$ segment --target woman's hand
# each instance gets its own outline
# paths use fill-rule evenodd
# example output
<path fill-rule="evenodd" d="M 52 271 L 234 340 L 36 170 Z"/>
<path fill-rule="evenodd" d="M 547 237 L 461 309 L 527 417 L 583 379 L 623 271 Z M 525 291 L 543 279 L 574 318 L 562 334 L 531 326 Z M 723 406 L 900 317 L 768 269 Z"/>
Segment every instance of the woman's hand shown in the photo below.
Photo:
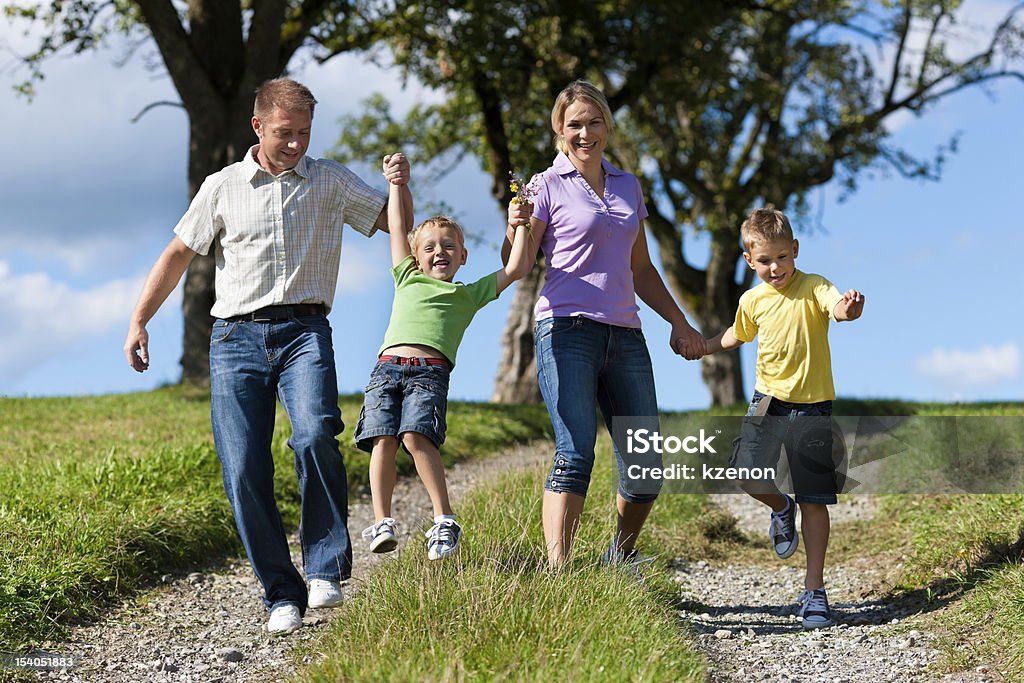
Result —
<path fill-rule="evenodd" d="M 670 345 L 674 353 L 682 356 L 688 360 L 698 360 L 706 354 L 706 340 L 700 333 L 687 323 L 674 325 L 670 337 Z"/>
<path fill-rule="evenodd" d="M 524 225 L 529 225 L 533 210 L 533 205 L 530 203 L 522 203 L 514 199 L 509 203 L 508 210 L 508 226 L 515 228 Z"/>

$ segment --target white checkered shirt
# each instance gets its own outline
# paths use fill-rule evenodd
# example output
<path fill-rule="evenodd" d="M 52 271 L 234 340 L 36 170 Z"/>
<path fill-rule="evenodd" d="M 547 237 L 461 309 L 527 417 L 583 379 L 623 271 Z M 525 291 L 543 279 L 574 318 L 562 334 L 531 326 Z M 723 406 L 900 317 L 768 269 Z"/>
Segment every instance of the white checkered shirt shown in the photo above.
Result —
<path fill-rule="evenodd" d="M 255 145 L 242 160 L 208 176 L 173 232 L 192 250 L 205 255 L 216 242 L 216 300 L 210 314 L 222 318 L 245 314 L 269 305 L 319 303 L 331 308 L 338 278 L 342 241 L 342 227 L 345 222 L 367 237 L 375 232 L 374 224 L 386 201 L 386 195 L 369 187 L 349 169 L 334 161 L 303 156 L 295 168 L 274 177 L 254 160 Z"/>

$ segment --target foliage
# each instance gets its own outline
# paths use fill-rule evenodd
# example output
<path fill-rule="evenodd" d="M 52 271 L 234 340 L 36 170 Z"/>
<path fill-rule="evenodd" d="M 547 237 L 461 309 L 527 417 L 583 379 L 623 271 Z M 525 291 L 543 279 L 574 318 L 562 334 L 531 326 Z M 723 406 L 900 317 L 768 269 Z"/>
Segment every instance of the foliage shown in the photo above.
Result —
<path fill-rule="evenodd" d="M 0 651 L 19 652 L 44 640 L 62 636 L 72 620 L 95 615 L 115 597 L 154 582 L 162 573 L 209 565 L 241 549 L 221 482 L 220 468 L 210 437 L 208 396 L 190 388 L 176 387 L 147 393 L 80 398 L 0 399 L 0 443 L 11 446 L 0 453 L 0 480 L 4 481 L 0 512 Z M 449 441 L 443 451 L 446 462 L 493 455 L 516 443 L 550 436 L 550 421 L 540 407 L 513 408 L 453 402 L 449 411 Z M 275 484 L 283 519 L 290 528 L 299 524 L 299 494 L 287 442 L 291 430 L 284 412 L 279 411 L 274 432 Z M 367 481 L 368 456 L 355 448 L 348 431 L 340 440 L 352 493 L 362 489 Z M 342 397 L 342 415 L 352 418 L 358 414 L 361 396 Z M 403 472 L 412 474 L 411 458 L 401 459 Z"/>
<path fill-rule="evenodd" d="M 465 0 L 409 3 L 382 24 L 393 64 L 445 96 L 441 104 L 415 106 L 403 120 L 395 120 L 383 98 L 372 99 L 365 115 L 347 120 L 338 153 L 343 159 L 366 155 L 367 150 L 398 145 L 413 151 L 413 160 L 442 173 L 467 154 L 475 155 L 492 177 L 492 193 L 502 206 L 512 199 L 504 182 L 510 170 L 540 171 L 553 155 L 547 114 L 558 91 L 574 78 L 585 77 L 602 86 L 618 119 L 609 155 L 640 178 L 648 198 L 649 222 L 671 288 L 709 335 L 730 324 L 739 296 L 751 283 L 751 271 L 740 267 L 739 225 L 752 207 L 769 203 L 804 218 L 810 191 L 835 180 L 849 193 L 865 173 L 894 171 L 911 178 L 936 179 L 957 138 L 942 143 L 931 158 L 918 158 L 893 144 L 890 128 L 896 113 L 919 115 L 957 91 L 1007 78 L 1021 80 L 1022 24 L 1018 6 L 979 45 L 957 2 L 943 0 L 872 3 L 865 0 L 779 0 L 743 3 L 630 1 L 591 3 L 538 0 L 484 3 Z M 743 400 L 738 352 L 705 358 L 703 372 L 717 406 Z M 686 253 L 694 231 L 711 235 L 711 259 L 697 264 Z"/>

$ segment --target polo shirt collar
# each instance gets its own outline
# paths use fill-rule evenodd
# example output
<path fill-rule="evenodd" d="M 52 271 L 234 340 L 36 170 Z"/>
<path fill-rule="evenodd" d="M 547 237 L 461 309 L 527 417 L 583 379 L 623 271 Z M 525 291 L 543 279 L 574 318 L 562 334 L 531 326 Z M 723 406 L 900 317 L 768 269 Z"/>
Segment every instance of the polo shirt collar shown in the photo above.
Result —
<path fill-rule="evenodd" d="M 568 175 L 577 170 L 564 152 L 559 152 L 552 164 L 553 170 L 558 174 L 563 176 Z M 606 175 L 623 175 L 625 172 L 611 164 L 606 158 L 602 157 L 602 166 L 603 170 Z"/>
<path fill-rule="evenodd" d="M 254 156 L 259 148 L 259 143 L 249 148 L 242 162 L 243 166 L 244 176 L 250 182 L 254 179 L 257 173 L 261 171 L 269 173 L 257 162 Z M 303 155 L 296 166 L 292 170 L 304 179 L 308 179 L 310 176 L 308 165 L 308 157 Z"/>

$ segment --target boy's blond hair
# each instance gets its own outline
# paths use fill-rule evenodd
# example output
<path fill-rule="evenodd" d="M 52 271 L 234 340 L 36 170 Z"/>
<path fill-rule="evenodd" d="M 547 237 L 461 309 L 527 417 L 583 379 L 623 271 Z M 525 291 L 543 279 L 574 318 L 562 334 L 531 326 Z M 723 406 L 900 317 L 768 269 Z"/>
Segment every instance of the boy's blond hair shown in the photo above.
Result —
<path fill-rule="evenodd" d="M 749 251 L 756 246 L 777 241 L 790 241 L 794 239 L 792 227 L 789 220 L 784 213 L 776 209 L 773 205 L 769 204 L 764 207 L 753 210 L 741 227 L 741 238 L 745 249 Z"/>
<path fill-rule="evenodd" d="M 417 226 L 409 233 L 408 238 L 413 253 L 415 253 L 417 248 L 419 236 L 423 228 L 449 228 L 454 230 L 458 236 L 460 246 L 465 247 L 465 235 L 461 226 L 450 217 L 438 215 L 427 219 Z"/>
<path fill-rule="evenodd" d="M 266 81 L 259 86 L 256 91 L 254 105 L 254 116 L 261 118 L 269 116 L 275 107 L 285 111 L 302 111 L 308 109 L 311 116 L 317 103 L 310 90 L 305 86 L 289 78 L 279 78 Z"/>
<path fill-rule="evenodd" d="M 575 80 L 563 89 L 556 98 L 551 114 L 551 125 L 555 135 L 555 144 L 557 149 L 562 152 L 568 154 L 569 147 L 561 133 L 567 108 L 576 101 L 583 101 L 597 108 L 603 114 L 604 122 L 609 134 L 614 130 L 614 122 L 609 105 L 603 93 L 594 85 L 584 80 Z"/>

